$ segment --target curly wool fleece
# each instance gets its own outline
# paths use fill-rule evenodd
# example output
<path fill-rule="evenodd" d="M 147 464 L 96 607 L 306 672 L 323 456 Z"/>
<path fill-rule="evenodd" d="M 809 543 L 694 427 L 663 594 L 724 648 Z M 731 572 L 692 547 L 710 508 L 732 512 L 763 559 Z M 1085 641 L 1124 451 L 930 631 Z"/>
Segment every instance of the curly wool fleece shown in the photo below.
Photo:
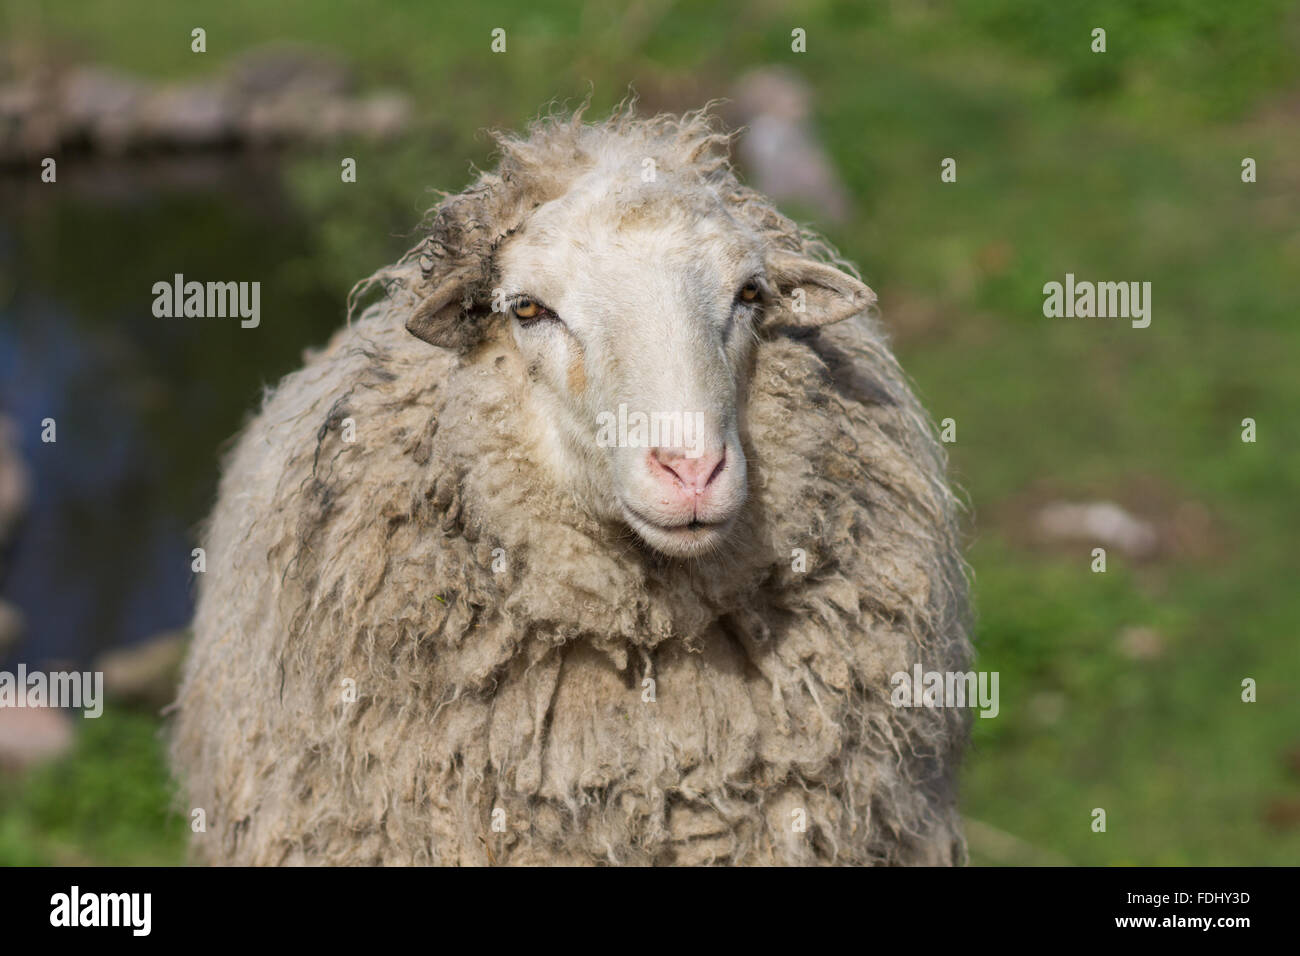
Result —
<path fill-rule="evenodd" d="M 892 707 L 891 674 L 967 668 L 967 589 L 941 450 L 875 322 L 864 315 L 812 332 L 771 334 L 758 343 L 743 412 L 750 494 L 726 555 L 683 563 L 650 553 L 624 528 L 589 517 L 539 467 L 528 369 L 499 323 L 463 350 L 430 348 L 403 325 L 440 273 L 460 268 L 490 287 L 493 251 L 530 207 L 560 192 L 591 150 L 626 147 L 709 178 L 773 244 L 825 259 L 828 250 L 734 180 L 720 138 L 700 114 L 639 120 L 623 112 L 600 124 L 543 119 L 524 137 L 501 137 L 501 167 L 435 209 L 430 240 L 379 276 L 390 292 L 273 390 L 230 454 L 204 542 L 208 554 L 172 739 L 173 764 L 208 828 L 191 839 L 196 860 L 232 864 L 440 864 L 729 863 L 950 864 L 965 860 L 952 780 L 969 725 L 961 709 Z"/>

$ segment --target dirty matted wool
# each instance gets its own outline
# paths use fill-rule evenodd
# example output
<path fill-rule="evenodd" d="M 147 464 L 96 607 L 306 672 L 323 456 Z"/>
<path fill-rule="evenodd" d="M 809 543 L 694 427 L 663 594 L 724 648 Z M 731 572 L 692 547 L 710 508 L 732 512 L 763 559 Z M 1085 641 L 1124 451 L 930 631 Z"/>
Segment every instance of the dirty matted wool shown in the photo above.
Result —
<path fill-rule="evenodd" d="M 539 430 L 528 371 L 501 326 L 464 352 L 432 348 L 403 328 L 428 274 L 411 260 L 387 272 L 390 292 L 274 389 L 229 456 L 206 537 L 194 641 L 173 723 L 172 758 L 192 806 L 205 809 L 208 830 L 191 838 L 196 860 L 232 864 L 951 864 L 965 859 L 952 779 L 969 727 L 960 709 L 891 706 L 892 674 L 967 669 L 966 588 L 942 454 L 875 321 L 864 315 L 812 332 L 770 335 L 757 345 L 741 429 L 749 470 L 749 497 L 727 553 L 706 560 L 672 561 L 645 549 L 625 527 L 589 517 L 547 479 L 534 441 Z M 650 134 L 716 172 L 709 134 L 691 117 L 653 130 L 616 117 L 599 136 Z M 591 126 L 556 124 L 505 147 L 503 166 L 531 160 L 538 136 L 573 136 L 578 153 Z M 437 255 L 460 262 L 491 253 L 484 237 L 444 230 Z M 749 194 L 742 200 L 794 249 L 812 242 Z M 537 187 L 552 194 L 564 185 L 556 175 Z"/>

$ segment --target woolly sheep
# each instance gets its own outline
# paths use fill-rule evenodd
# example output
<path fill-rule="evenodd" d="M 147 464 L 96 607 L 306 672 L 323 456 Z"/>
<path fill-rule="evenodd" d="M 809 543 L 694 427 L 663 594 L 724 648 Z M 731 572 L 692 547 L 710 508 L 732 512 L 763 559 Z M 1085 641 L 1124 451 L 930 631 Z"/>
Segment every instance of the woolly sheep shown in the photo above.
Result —
<path fill-rule="evenodd" d="M 967 587 L 941 449 L 869 311 L 875 296 L 827 246 L 738 182 L 707 113 L 641 119 L 622 109 L 600 124 L 583 123 L 579 112 L 536 121 L 525 135 L 499 135 L 500 165 L 431 210 L 425 241 L 367 282 L 388 292 L 272 391 L 229 455 L 204 541 L 207 559 L 172 736 L 173 762 L 207 828 L 191 838 L 196 860 L 232 864 L 951 864 L 965 861 L 953 779 L 970 723 L 961 709 L 892 706 L 892 674 L 967 668 Z M 623 416 L 680 412 L 697 426 L 686 441 L 595 440 L 623 404 Z"/>

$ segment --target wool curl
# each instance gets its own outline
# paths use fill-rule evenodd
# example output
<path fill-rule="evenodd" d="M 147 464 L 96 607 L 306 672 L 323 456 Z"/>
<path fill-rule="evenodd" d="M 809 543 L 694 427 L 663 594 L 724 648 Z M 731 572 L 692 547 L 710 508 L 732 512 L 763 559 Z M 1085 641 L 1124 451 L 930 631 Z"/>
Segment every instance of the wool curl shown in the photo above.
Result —
<path fill-rule="evenodd" d="M 893 707 L 891 676 L 913 670 L 966 671 L 971 657 L 966 574 L 943 453 L 874 319 L 864 315 L 816 331 L 773 333 L 757 344 L 740 437 L 750 464 L 749 497 L 724 555 L 672 561 L 645 549 L 626 529 L 580 511 L 539 465 L 527 370 L 504 328 L 489 323 L 480 342 L 461 352 L 430 347 L 403 329 L 413 305 L 450 274 L 471 276 L 469 299 L 491 289 L 496 249 L 526 217 L 612 150 L 645 157 L 711 188 L 772 247 L 837 262 L 834 251 L 738 182 L 726 158 L 727 141 L 704 113 L 637 119 L 627 107 L 601 123 L 546 116 L 521 136 L 499 135 L 499 166 L 432 210 L 421 245 L 359 286 L 355 298 L 377 284 L 388 290 L 272 391 L 229 454 L 203 542 L 207 552 L 187 664 L 171 727 L 172 761 L 192 807 L 204 808 L 208 827 L 190 840 L 195 861 L 226 864 L 951 864 L 965 861 L 953 779 L 970 725 L 961 708 Z"/>

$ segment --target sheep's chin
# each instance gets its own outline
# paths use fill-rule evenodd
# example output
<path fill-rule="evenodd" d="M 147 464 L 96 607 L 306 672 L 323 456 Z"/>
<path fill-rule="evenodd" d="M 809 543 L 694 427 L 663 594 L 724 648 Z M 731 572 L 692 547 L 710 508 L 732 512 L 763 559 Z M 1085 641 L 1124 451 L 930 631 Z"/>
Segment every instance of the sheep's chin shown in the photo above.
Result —
<path fill-rule="evenodd" d="M 689 558 L 705 556 L 720 550 L 732 523 L 732 519 L 716 523 L 668 527 L 648 521 L 624 505 L 622 509 L 626 523 L 653 550 L 672 558 Z"/>

